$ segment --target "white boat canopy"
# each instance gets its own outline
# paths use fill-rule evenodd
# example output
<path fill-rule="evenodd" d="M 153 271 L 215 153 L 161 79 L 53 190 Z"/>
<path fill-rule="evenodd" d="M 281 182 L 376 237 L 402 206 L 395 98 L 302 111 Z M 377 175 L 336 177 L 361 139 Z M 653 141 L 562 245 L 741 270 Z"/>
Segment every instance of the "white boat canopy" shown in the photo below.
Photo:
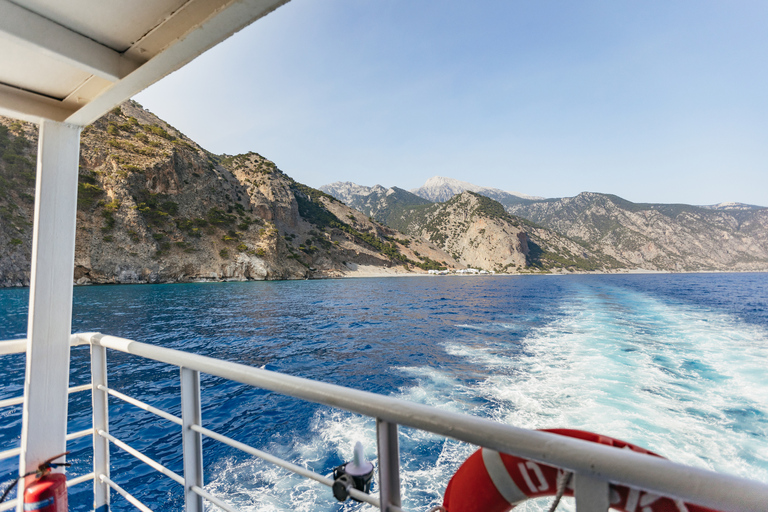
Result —
<path fill-rule="evenodd" d="M 19 467 L 21 475 L 35 469 L 41 462 L 66 450 L 69 365 L 80 132 L 84 126 L 248 25 L 288 1 L 277 0 L 0 0 L 0 115 L 39 124 L 34 223 L 31 257 L 30 293 L 23 414 Z M 103 510 L 108 506 L 109 490 L 104 484 L 95 486 L 94 509 Z M 26 483 L 22 480 L 18 491 L 21 496 Z M 16 510 L 22 511 L 21 499 Z"/>
<path fill-rule="evenodd" d="M 88 0 L 0 0 L 0 114 L 37 123 L 44 119 L 85 126 L 116 105 L 128 99 L 251 23 L 283 4 L 288 0 L 141 0 L 119 1 Z"/>

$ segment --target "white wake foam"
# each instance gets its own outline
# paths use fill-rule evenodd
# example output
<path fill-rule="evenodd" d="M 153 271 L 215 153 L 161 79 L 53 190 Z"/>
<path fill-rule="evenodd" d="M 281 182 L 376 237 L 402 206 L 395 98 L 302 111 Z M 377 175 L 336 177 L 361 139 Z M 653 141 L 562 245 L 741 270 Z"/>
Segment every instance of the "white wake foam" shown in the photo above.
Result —
<path fill-rule="evenodd" d="M 417 383 L 400 391 L 399 398 L 446 409 L 491 418 L 511 425 L 530 428 L 568 427 L 595 431 L 641 445 L 675 461 L 768 482 L 768 405 L 768 336 L 765 331 L 724 314 L 671 304 L 623 290 L 585 290 L 579 298 L 564 305 L 563 314 L 557 321 L 533 330 L 526 338 L 506 341 L 497 334 L 510 326 L 500 323 L 464 324 L 458 327 L 468 335 L 444 342 L 445 351 L 476 369 L 478 378 L 461 378 L 447 370 L 428 367 L 401 367 L 396 369 Z M 214 473 L 221 475 L 206 487 L 242 510 L 370 510 L 368 506 L 335 503 L 327 488 L 295 478 L 262 462 L 249 460 L 238 463 L 222 461 Z M 401 427 L 401 484 L 405 510 L 424 511 L 441 502 L 447 482 L 463 460 L 474 451 L 474 447 Z M 322 468 L 330 453 L 349 461 L 354 442 L 360 440 L 367 448 L 367 457 L 375 459 L 375 434 L 373 421 L 345 413 L 322 410 L 315 415 L 309 438 L 292 439 L 271 448 L 307 467 Z M 537 500 L 515 510 L 544 510 L 549 501 Z M 563 503 L 563 510 L 572 510 L 572 503 Z"/>

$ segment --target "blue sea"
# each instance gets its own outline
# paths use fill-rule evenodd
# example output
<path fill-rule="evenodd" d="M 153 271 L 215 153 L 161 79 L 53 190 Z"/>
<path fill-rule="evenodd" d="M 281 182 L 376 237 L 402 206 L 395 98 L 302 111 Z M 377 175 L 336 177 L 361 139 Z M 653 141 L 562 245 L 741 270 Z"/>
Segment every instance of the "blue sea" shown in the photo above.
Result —
<path fill-rule="evenodd" d="M 102 332 L 382 394 L 530 428 L 567 427 L 595 431 L 640 445 L 679 462 L 768 482 L 768 274 L 623 275 L 423 277 L 307 281 L 77 287 L 74 293 L 73 330 Z M 327 475 L 337 465 L 351 458 L 353 443 L 361 440 L 369 457 L 376 459 L 374 421 L 211 377 L 202 376 L 203 426 Z M 208 491 L 244 511 L 371 510 L 367 505 L 335 502 L 329 490 L 205 438 L 205 480 Z M 475 447 L 408 429 L 400 428 L 403 508 L 421 512 L 440 502 L 450 476 Z M 108 355 L 109 386 L 180 416 L 178 368 L 111 351 Z M 180 427 L 110 398 L 110 430 L 113 435 L 181 474 Z M 183 510 L 182 487 L 112 447 L 112 479 L 157 511 Z M 25 337 L 28 289 L 4 289 L 0 291 L 0 340 Z M 4 356 L 0 368 L 0 400 L 22 394 L 24 356 Z M 21 407 L 0 409 L 0 451 L 19 445 Z M 70 433 L 90 427 L 90 395 L 86 392 L 70 396 Z M 92 458 L 90 438 L 70 442 L 71 477 L 89 472 Z M 71 385 L 90 382 L 87 347 L 72 349 Z M 92 494 L 90 483 L 70 488 L 70 511 L 89 510 Z M 0 463 L 0 485 L 5 486 L 18 470 L 8 460 Z M 135 510 L 113 492 L 113 511 Z M 527 503 L 521 510 L 546 510 L 547 500 Z"/>

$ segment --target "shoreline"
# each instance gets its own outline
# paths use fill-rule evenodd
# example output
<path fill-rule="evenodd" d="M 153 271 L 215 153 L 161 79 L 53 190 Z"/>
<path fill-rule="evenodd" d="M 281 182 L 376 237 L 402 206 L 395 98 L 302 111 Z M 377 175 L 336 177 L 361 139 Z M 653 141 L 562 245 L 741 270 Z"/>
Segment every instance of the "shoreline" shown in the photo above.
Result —
<path fill-rule="evenodd" d="M 255 279 L 233 278 L 209 279 L 196 279 L 180 281 L 142 282 L 118 283 L 120 282 L 88 283 L 73 283 L 73 287 L 102 286 L 135 285 L 191 284 L 240 282 L 276 282 L 285 281 L 351 279 L 405 277 L 456 278 L 492 277 L 562 276 L 605 275 L 665 275 L 678 274 L 682 275 L 691 274 L 754 274 L 768 273 L 768 270 L 718 270 L 680 271 L 633 269 L 610 271 L 577 271 L 531 272 L 483 274 L 451 274 L 443 275 L 429 274 L 424 271 L 405 270 L 400 267 L 384 268 L 372 265 L 359 265 L 354 269 L 350 269 L 344 272 L 340 271 L 334 275 L 326 275 L 314 276 L 302 279 Z M 0 290 L 9 289 L 30 288 L 30 285 L 0 286 Z"/>

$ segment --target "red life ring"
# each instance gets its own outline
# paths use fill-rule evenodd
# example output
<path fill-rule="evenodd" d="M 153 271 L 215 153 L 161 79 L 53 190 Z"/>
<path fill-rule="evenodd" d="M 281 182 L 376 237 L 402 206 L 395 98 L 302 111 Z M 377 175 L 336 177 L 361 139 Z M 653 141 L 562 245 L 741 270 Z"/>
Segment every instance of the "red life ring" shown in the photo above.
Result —
<path fill-rule="evenodd" d="M 556 495 L 559 469 L 522 458 L 482 448 L 471 455 L 460 467 L 449 482 L 445 493 L 443 507 L 446 512 L 506 512 L 528 499 Z M 611 485 L 611 508 L 626 512 L 717 512 L 710 509 L 618 485 Z M 631 450 L 659 457 L 659 455 L 637 446 L 626 442 L 590 432 L 568 429 L 547 429 L 543 431 Z M 573 496 L 572 487 L 565 490 L 564 496 Z"/>

